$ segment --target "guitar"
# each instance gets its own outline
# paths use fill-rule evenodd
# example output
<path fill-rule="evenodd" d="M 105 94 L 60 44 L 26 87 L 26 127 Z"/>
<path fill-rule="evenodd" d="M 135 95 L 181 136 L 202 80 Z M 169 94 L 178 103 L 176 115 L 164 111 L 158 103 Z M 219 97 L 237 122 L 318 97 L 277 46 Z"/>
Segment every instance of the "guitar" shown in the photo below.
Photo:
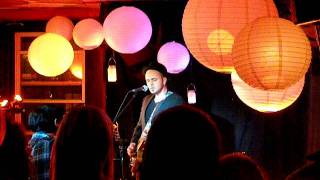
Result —
<path fill-rule="evenodd" d="M 142 161 L 143 152 L 145 143 L 145 140 L 141 140 L 141 138 L 138 143 L 136 153 L 132 156 L 130 158 L 131 174 L 132 176 L 136 176 L 136 179 L 139 179 L 139 168 Z"/>

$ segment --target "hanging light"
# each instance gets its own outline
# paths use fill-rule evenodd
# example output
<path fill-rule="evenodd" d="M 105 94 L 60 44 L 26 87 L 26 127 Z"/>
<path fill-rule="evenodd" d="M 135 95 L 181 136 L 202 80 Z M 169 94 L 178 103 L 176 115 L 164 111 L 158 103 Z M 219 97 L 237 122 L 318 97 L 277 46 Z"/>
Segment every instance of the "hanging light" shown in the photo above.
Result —
<path fill-rule="evenodd" d="M 116 61 L 114 57 L 114 53 L 113 56 L 109 58 L 107 72 L 108 82 L 116 82 L 117 80 L 117 74 L 116 65 Z"/>
<path fill-rule="evenodd" d="M 188 85 L 187 88 L 187 93 L 188 103 L 191 104 L 195 104 L 196 102 L 196 89 L 194 84 L 192 83 Z"/>
<path fill-rule="evenodd" d="M 234 39 L 243 27 L 257 18 L 266 16 L 271 17 L 278 17 L 278 13 L 275 5 L 272 0 L 221 0 L 217 1 L 197 0 L 189 0 L 184 10 L 182 21 L 182 31 L 184 40 L 188 48 L 197 61 L 206 67 L 217 72 L 230 73 L 234 70 L 232 58 L 232 48 L 234 41 Z"/>
<path fill-rule="evenodd" d="M 288 88 L 300 80 L 306 73 L 308 71 L 312 56 L 310 43 L 306 35 L 300 27 L 285 19 L 274 17 L 262 17 L 255 20 L 243 28 L 238 35 L 235 40 L 232 51 L 233 61 L 235 69 L 240 78 L 252 87 L 267 90 Z"/>

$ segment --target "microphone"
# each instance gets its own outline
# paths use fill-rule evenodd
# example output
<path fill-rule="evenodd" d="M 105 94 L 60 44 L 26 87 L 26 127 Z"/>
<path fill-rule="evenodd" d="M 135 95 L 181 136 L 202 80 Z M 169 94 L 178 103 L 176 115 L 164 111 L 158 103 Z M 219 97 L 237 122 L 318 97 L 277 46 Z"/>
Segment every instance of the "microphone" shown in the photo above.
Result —
<path fill-rule="evenodd" d="M 130 92 L 133 92 L 134 93 L 142 91 L 145 92 L 148 90 L 148 86 L 146 85 L 145 85 L 141 86 L 141 87 L 130 90 Z"/>

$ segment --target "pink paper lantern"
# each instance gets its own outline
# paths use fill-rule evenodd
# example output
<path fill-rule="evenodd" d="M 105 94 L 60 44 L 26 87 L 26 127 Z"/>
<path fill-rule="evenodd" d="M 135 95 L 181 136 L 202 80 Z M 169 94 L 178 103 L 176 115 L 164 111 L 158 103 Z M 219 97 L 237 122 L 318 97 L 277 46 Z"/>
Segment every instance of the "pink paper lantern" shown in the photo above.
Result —
<path fill-rule="evenodd" d="M 174 42 L 170 42 L 166 43 L 162 46 L 161 47 L 158 52 L 157 57 L 158 62 L 162 64 L 166 67 L 168 72 L 171 73 L 176 74 L 181 72 L 187 67 L 189 63 L 190 57 L 189 53 L 185 46 L 179 43 L 177 43 L 173 41 Z"/>
<path fill-rule="evenodd" d="M 73 30 L 73 38 L 75 43 L 80 47 L 86 50 L 91 50 L 100 46 L 104 39 L 103 27 L 102 26 L 99 22 L 94 19 L 90 18 L 79 21 L 76 25 Z"/>
<path fill-rule="evenodd" d="M 105 19 L 103 26 L 105 34 L 105 39 L 108 45 L 114 50 L 120 53 L 130 54 L 135 53 L 139 51 L 147 45 L 151 37 L 152 33 L 152 26 L 150 21 L 148 17 L 144 12 L 139 9 L 134 7 L 123 6 L 116 9 L 111 12 Z"/>
<path fill-rule="evenodd" d="M 247 105 L 252 108 L 258 111 L 263 112 L 274 112 L 279 111 L 286 108 L 296 101 L 296 100 L 300 95 L 303 89 L 304 85 L 304 77 L 300 79 L 297 83 L 287 88 L 279 90 L 264 90 L 256 88 L 250 86 L 240 79 L 240 78 L 236 72 L 233 72 L 231 75 L 232 86 L 240 100 Z"/>
<path fill-rule="evenodd" d="M 69 19 L 63 16 L 55 16 L 48 21 L 46 25 L 46 32 L 49 33 L 55 33 L 61 35 L 66 38 L 66 39 L 70 41 L 72 38 L 72 32 L 74 27 L 73 22 Z"/>
<path fill-rule="evenodd" d="M 215 71 L 225 73 L 231 73 L 234 69 L 231 53 L 235 37 L 244 26 L 259 17 L 267 16 L 271 17 L 278 16 L 277 10 L 273 0 L 221 0 L 217 1 L 211 0 L 212 1 L 204 0 L 189 0 L 185 8 L 182 21 L 182 30 L 185 43 L 193 56 L 204 66 Z"/>

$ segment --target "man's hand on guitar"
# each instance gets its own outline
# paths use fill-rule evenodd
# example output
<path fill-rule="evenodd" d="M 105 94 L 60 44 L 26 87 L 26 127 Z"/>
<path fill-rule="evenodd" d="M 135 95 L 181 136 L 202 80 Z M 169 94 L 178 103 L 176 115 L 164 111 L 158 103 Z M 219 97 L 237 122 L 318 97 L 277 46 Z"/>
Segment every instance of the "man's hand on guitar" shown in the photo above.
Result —
<path fill-rule="evenodd" d="M 136 143 L 130 143 L 130 144 L 127 149 L 127 153 L 129 156 L 130 157 L 135 156 L 136 152 Z"/>

